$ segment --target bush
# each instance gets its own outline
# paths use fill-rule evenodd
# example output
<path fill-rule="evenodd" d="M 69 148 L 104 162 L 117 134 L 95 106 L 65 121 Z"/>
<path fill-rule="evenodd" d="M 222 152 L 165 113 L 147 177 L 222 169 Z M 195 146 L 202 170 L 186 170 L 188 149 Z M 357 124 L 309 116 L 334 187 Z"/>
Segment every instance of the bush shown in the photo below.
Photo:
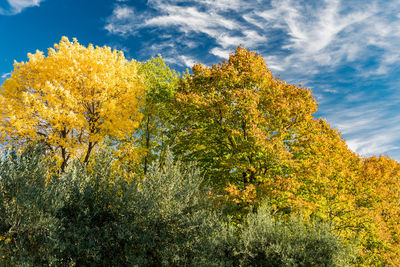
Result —
<path fill-rule="evenodd" d="M 220 250 L 226 259 L 227 265 L 234 266 L 348 266 L 354 259 L 354 252 L 339 239 L 333 235 L 328 225 L 321 223 L 306 223 L 300 218 L 293 218 L 287 221 L 271 215 L 271 211 L 268 205 L 264 204 L 258 208 L 258 212 L 253 212 L 249 214 L 243 225 L 238 225 L 234 228 L 228 224 L 220 238 Z"/>
<path fill-rule="evenodd" d="M 72 163 L 66 171 L 57 178 L 53 177 L 50 183 L 46 184 L 49 166 L 44 163 L 40 149 L 29 148 L 21 156 L 14 152 L 7 154 L 1 163 L 0 169 L 1 203 L 0 236 L 1 265 L 16 265 L 113 266 L 128 265 L 132 266 L 169 265 L 208 265 L 202 255 L 211 255 L 210 238 L 218 227 L 217 217 L 209 208 L 210 203 L 205 196 L 201 186 L 202 179 L 198 171 L 191 167 L 185 169 L 168 159 L 162 169 L 156 169 L 143 181 L 137 180 L 131 183 L 119 178 L 109 179 L 114 175 L 110 165 L 111 158 L 106 155 L 99 155 L 94 166 L 88 169 L 85 165 L 78 162 Z"/>
<path fill-rule="evenodd" d="M 47 245 L 48 237 L 50 233 L 55 231 L 55 227 L 56 219 L 47 212 L 52 208 L 48 204 L 44 190 L 46 181 L 52 175 L 48 172 L 53 162 L 43 160 L 41 153 L 41 147 L 29 147 L 21 154 L 11 151 L 5 153 L 0 161 L 0 253 L 1 257 L 0 261 L 0 265 L 13 265 L 22 262 L 28 265 L 40 265 L 46 263 L 42 259 L 46 258 L 47 249 L 43 245 Z"/>
<path fill-rule="evenodd" d="M 76 160 L 59 176 L 51 175 L 52 162 L 44 159 L 41 148 L 30 147 L 22 154 L 7 152 L 0 161 L 0 242 L 0 266 L 198 266 L 341 266 L 348 262 L 340 241 L 332 235 L 326 226 L 317 224 L 304 224 L 299 218 L 286 223 L 272 216 L 267 206 L 260 207 L 258 212 L 250 213 L 243 224 L 232 224 L 219 211 L 215 211 L 202 184 L 203 180 L 195 166 L 185 166 L 168 158 L 162 168 L 151 168 L 152 172 L 143 180 L 137 179 L 130 183 L 118 178 L 111 166 L 112 158 L 105 154 L 100 154 L 90 168 Z"/>

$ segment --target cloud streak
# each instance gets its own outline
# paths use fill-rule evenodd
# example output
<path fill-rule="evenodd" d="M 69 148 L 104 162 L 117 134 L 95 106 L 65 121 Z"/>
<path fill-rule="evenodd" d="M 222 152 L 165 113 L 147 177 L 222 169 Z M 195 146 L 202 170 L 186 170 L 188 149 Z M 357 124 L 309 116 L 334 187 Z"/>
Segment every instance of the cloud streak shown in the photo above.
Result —
<path fill-rule="evenodd" d="M 114 9 L 112 14 L 107 20 L 107 24 L 105 27 L 106 30 L 112 34 L 114 34 L 122 36 L 126 36 L 131 35 L 135 33 L 135 24 L 137 24 L 134 9 L 125 5 L 116 5 L 115 9 Z"/>
<path fill-rule="evenodd" d="M 6 9 L 1 9 L 0 7 L 0 15 L 14 15 L 19 13 L 26 8 L 32 7 L 39 6 L 41 2 L 45 1 L 43 0 L 7 0 L 8 6 L 8 8 Z"/>
<path fill-rule="evenodd" d="M 5 79 L 11 76 L 11 73 L 3 73 L 0 77 L 3 79 Z"/>
<path fill-rule="evenodd" d="M 381 48 L 385 51 L 381 58 L 381 66 L 376 74 L 381 74 L 387 71 L 386 65 L 390 65 L 394 60 L 393 56 L 400 52 L 391 46 L 395 38 L 399 38 L 400 23 L 394 24 L 386 18 L 396 13 L 373 1 L 344 1 L 336 0 L 314 1 L 276 0 L 269 1 L 219 0 L 213 1 L 207 0 L 195 1 L 169 0 L 151 0 L 147 3 L 154 11 L 136 14 L 133 8 L 126 5 L 117 4 L 105 27 L 108 32 L 122 36 L 136 35 L 141 30 L 162 29 L 167 32 L 174 32 L 173 37 L 178 33 L 184 37 L 184 42 L 189 42 L 201 34 L 215 42 L 207 51 L 215 56 L 226 58 L 229 52 L 239 45 L 245 46 L 250 49 L 255 49 L 265 55 L 273 67 L 279 70 L 294 72 L 304 64 L 316 67 L 306 69 L 311 73 L 317 73 L 320 66 L 328 66 L 332 68 L 346 62 L 352 62 L 361 57 L 371 45 Z M 277 42 L 276 37 L 287 36 L 281 43 Z M 351 2 L 351 6 L 345 4 Z"/>

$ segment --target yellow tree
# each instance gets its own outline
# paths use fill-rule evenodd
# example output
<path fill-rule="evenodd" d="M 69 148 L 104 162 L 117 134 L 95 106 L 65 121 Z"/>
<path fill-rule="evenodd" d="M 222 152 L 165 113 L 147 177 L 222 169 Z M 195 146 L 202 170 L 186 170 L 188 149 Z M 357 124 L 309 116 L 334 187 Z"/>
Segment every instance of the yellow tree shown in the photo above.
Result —
<path fill-rule="evenodd" d="M 53 48 L 49 48 L 47 57 L 40 51 L 28 55 L 28 62 L 15 63 L 11 77 L 2 84 L 0 94 L 0 131 L 1 141 L 8 144 L 12 143 L 21 144 L 40 141 L 45 143 L 47 147 L 59 160 L 61 172 L 66 166 L 69 159 L 76 157 L 87 163 L 92 152 L 103 140 L 107 136 L 118 138 L 124 138 L 128 132 L 132 132 L 138 127 L 141 117 L 139 106 L 141 96 L 144 91 L 144 86 L 137 72 L 137 63 L 126 59 L 121 51 L 113 50 L 108 47 L 95 47 L 91 44 L 87 47 L 80 45 L 75 38 L 72 42 L 63 36 L 59 44 L 55 44 Z"/>
<path fill-rule="evenodd" d="M 363 233 L 362 251 L 365 255 L 369 256 L 367 264 L 371 265 L 378 261 L 384 263 L 381 265 L 394 266 L 400 266 L 400 175 L 400 163 L 386 156 L 378 157 L 374 156 L 363 160 L 360 177 L 357 181 L 356 193 L 357 199 L 357 206 L 361 214 L 366 218 L 365 229 Z"/>
<path fill-rule="evenodd" d="M 330 222 L 338 234 L 346 238 L 359 240 L 358 247 L 361 253 L 359 260 L 360 265 L 370 266 L 378 264 L 384 266 L 400 266 L 400 248 L 399 244 L 400 238 L 400 164 L 391 158 L 382 156 L 363 159 L 349 149 L 337 131 L 332 128 L 322 119 L 314 121 L 314 126 L 310 125 L 307 130 L 307 134 L 301 134 L 297 140 L 291 144 L 291 150 L 294 155 L 293 159 L 298 163 L 295 173 L 297 187 L 290 186 L 292 199 L 292 207 L 301 204 L 303 212 Z"/>

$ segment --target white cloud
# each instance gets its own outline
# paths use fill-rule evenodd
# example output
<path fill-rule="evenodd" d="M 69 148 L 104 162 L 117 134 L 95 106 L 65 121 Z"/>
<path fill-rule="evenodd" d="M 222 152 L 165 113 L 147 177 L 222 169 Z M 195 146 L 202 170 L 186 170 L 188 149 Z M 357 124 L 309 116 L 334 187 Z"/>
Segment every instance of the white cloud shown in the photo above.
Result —
<path fill-rule="evenodd" d="M 211 1 L 207 0 L 197 1 L 184 1 L 174 0 L 170 1 L 156 0 L 150 0 L 149 4 L 157 13 L 142 13 L 140 19 L 135 19 L 133 9 L 128 11 L 129 7 L 126 6 L 116 5 L 112 15 L 108 18 L 105 28 L 108 32 L 126 37 L 127 36 L 136 34 L 139 29 L 164 28 L 167 32 L 172 30 L 180 32 L 185 36 L 184 43 L 193 43 L 192 37 L 199 34 L 203 34 L 214 40 L 218 46 L 212 51 L 232 50 L 239 45 L 242 45 L 249 48 L 256 48 L 257 44 L 265 43 L 267 38 L 251 28 L 245 26 L 234 17 L 226 16 L 225 12 L 234 10 L 240 8 L 249 7 L 250 5 L 243 1 L 239 0 L 232 1 L 224 0 Z M 180 5 L 186 3 L 190 5 Z M 174 34 L 172 38 L 177 38 Z M 121 14 L 123 9 L 123 17 Z"/>
<path fill-rule="evenodd" d="M 115 15 L 116 19 L 122 20 L 123 19 L 128 19 L 132 17 L 133 17 L 134 14 L 133 9 L 125 6 L 123 7 L 119 7 L 114 10 Z"/>
<path fill-rule="evenodd" d="M 130 7 L 126 6 L 117 5 L 113 11 L 112 15 L 107 19 L 107 23 L 105 27 L 106 30 L 111 33 L 123 36 L 131 35 L 135 33 L 136 32 L 135 25 L 137 20 L 136 19 L 134 9 Z"/>
<path fill-rule="evenodd" d="M 383 65 L 375 72 L 370 74 L 382 75 L 390 71 L 386 66 L 396 62 L 394 55 L 400 54 L 400 48 L 396 48 L 392 45 L 395 41 L 400 42 L 400 23 L 389 19 L 391 14 L 397 15 L 395 1 L 389 1 L 384 5 L 379 5 L 373 0 L 360 1 L 356 0 L 351 1 L 337 0 L 309 1 L 285 0 L 257 1 L 235 0 L 149 0 L 148 4 L 155 12 L 140 13 L 138 18 L 134 19 L 135 15 L 133 8 L 123 5 L 116 5 L 112 15 L 108 19 L 105 29 L 111 33 L 123 36 L 135 35 L 139 29 L 163 28 L 166 32 L 176 31 L 182 33 L 185 42 L 192 42 L 200 33 L 215 41 L 215 46 L 208 49 L 209 53 L 220 57 L 222 54 L 215 51 L 233 50 L 239 45 L 256 50 L 266 56 L 271 56 L 272 66 L 277 70 L 293 73 L 300 72 L 310 74 L 316 74 L 321 66 L 329 67 L 333 69 L 345 62 L 353 62 L 363 57 L 369 50 L 371 45 L 383 49 L 379 64 Z M 275 43 L 277 38 L 288 37 L 279 43 Z"/>
<path fill-rule="evenodd" d="M 369 136 L 370 140 L 366 139 L 358 138 L 347 140 L 346 142 L 349 148 L 356 152 L 363 157 L 369 157 L 375 155 L 382 155 L 386 154 L 390 151 L 396 150 L 400 147 L 393 145 L 396 138 L 391 135 L 381 135 L 380 133 L 374 136 Z"/>
<path fill-rule="evenodd" d="M 190 68 L 191 67 L 196 63 L 196 62 L 197 61 L 192 58 L 186 57 L 188 56 L 181 55 L 180 57 L 179 55 L 179 59 L 183 62 L 185 66 Z"/>
<path fill-rule="evenodd" d="M 200 11 L 194 7 L 161 6 L 160 4 L 159 8 L 162 8 L 163 15 L 151 18 L 145 21 L 143 26 L 174 27 L 182 32 L 186 34 L 197 33 L 205 34 L 214 39 L 219 43 L 226 47 L 225 43 L 232 37 L 226 34 L 220 34 L 223 32 L 229 32 L 239 28 L 239 24 L 233 20 L 224 17 L 211 10 L 207 11 L 208 12 Z M 258 41 L 261 37 L 253 33 L 254 40 Z M 243 40 L 239 37 L 234 37 L 236 42 Z M 249 36 L 251 33 L 247 33 Z"/>
<path fill-rule="evenodd" d="M 327 0 L 318 2 L 315 6 L 302 2 L 291 0 L 285 0 L 281 1 L 273 0 L 271 3 L 272 8 L 261 11 L 257 11 L 247 17 L 247 21 L 256 21 L 256 27 L 263 23 L 266 28 L 278 29 L 287 35 L 286 43 L 280 47 L 289 51 L 279 62 L 282 69 L 289 70 L 295 73 L 298 68 L 308 65 L 307 72 L 312 73 L 318 72 L 318 66 L 329 66 L 334 67 L 342 63 L 343 60 L 354 60 L 361 48 L 366 46 L 365 41 L 362 35 L 366 29 L 368 20 L 372 16 L 378 12 L 371 5 L 366 4 L 367 7 L 359 10 L 351 10 L 344 14 L 345 7 L 343 3 L 338 0 Z M 359 32 L 360 28 L 364 30 Z"/>
<path fill-rule="evenodd" d="M 39 6 L 41 2 L 45 1 L 43 0 L 7 0 L 8 4 L 9 4 L 10 8 L 9 10 L 0 9 L 0 14 L 7 15 L 14 15 L 20 13 L 23 9 L 36 6 Z"/>
<path fill-rule="evenodd" d="M 11 76 L 11 73 L 3 73 L 1 76 L 2 79 L 5 79 Z"/>
<path fill-rule="evenodd" d="M 356 93 L 354 96 L 343 102 L 330 107 L 326 110 L 328 114 L 327 119 L 343 134 L 350 149 L 358 153 L 362 156 L 370 156 L 378 154 L 388 154 L 400 161 L 400 138 L 398 133 L 400 132 L 400 114 L 394 110 L 400 105 L 400 98 L 396 96 L 390 95 L 377 100 L 375 95 L 360 94 Z M 360 102 L 363 104 L 356 104 Z"/>
<path fill-rule="evenodd" d="M 233 10 L 237 10 L 245 7 L 249 5 L 245 3 L 247 2 L 246 1 L 236 0 L 202 0 L 197 2 L 204 4 L 215 10 L 224 11 Z"/>
<path fill-rule="evenodd" d="M 224 59 L 228 59 L 230 54 L 232 53 L 232 50 L 228 50 L 222 49 L 218 47 L 214 47 L 214 48 L 210 50 L 210 53 L 214 55 Z"/>
<path fill-rule="evenodd" d="M 166 26 L 175 25 L 180 26 L 183 31 L 193 31 L 202 32 L 206 29 L 210 29 L 222 27 L 231 30 L 239 26 L 236 22 L 227 18 L 225 18 L 214 11 L 206 12 L 198 10 L 196 7 L 182 7 L 165 5 L 161 5 L 158 7 L 162 8 L 162 11 L 165 15 L 154 17 L 144 22 L 148 25 L 153 26 Z"/>
<path fill-rule="evenodd" d="M 399 49 L 392 46 L 394 41 L 400 42 L 400 23 L 388 20 L 390 13 L 397 14 L 393 9 L 386 8 L 397 5 L 389 1 L 386 5 L 378 5 L 375 0 L 359 1 L 330 0 L 318 1 L 278 0 L 265 1 L 227 0 L 202 0 L 196 1 L 186 0 L 149 0 L 148 5 L 155 11 L 135 14 L 133 8 L 126 5 L 116 5 L 112 15 L 107 20 L 106 30 L 113 34 L 124 36 L 137 34 L 138 30 L 159 28 L 169 32 L 180 32 L 184 37 L 183 42 L 191 42 L 201 34 L 215 41 L 214 47 L 209 47 L 208 52 L 221 58 L 221 51 L 233 50 L 239 45 L 258 51 L 262 54 L 270 57 L 269 65 L 279 71 L 284 71 L 288 73 L 316 74 L 321 66 L 333 69 L 345 62 L 353 62 L 361 58 L 373 46 L 383 49 L 383 55 L 379 63 L 382 67 L 370 74 L 382 75 L 390 71 L 386 66 L 395 63 L 394 55 L 399 55 Z M 286 36 L 281 43 L 275 43 L 278 37 Z M 170 38 L 175 38 L 177 34 L 172 34 Z"/>

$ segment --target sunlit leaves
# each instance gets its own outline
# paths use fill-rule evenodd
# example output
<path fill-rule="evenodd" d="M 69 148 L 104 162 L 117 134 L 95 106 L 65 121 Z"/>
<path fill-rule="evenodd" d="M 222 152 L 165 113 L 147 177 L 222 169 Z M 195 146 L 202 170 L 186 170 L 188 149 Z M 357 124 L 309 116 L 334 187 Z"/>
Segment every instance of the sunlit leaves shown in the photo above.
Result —
<path fill-rule="evenodd" d="M 116 140 L 118 149 L 115 153 L 125 167 L 132 172 L 142 175 L 147 175 L 153 162 L 161 158 L 165 152 L 169 143 L 170 137 L 169 133 L 172 118 L 175 111 L 172 104 L 175 95 L 179 77 L 175 71 L 169 68 L 161 56 L 159 56 L 138 64 L 138 72 L 142 79 L 145 86 L 145 92 L 140 107 L 143 117 L 139 126 L 135 131 L 128 134 L 129 137 L 123 140 Z"/>
<path fill-rule="evenodd" d="M 226 200 L 246 213 L 249 205 L 257 205 L 262 198 L 267 198 L 275 212 L 286 214 L 301 213 L 304 218 L 327 221 L 335 230 L 337 234 L 350 240 L 359 239 L 359 247 L 363 254 L 360 263 L 369 264 L 376 260 L 397 266 L 399 235 L 399 179 L 398 163 L 386 158 L 364 160 L 349 149 L 337 130 L 333 129 L 325 120 L 313 118 L 313 113 L 318 109 L 311 92 L 301 86 L 290 85 L 273 76 L 260 56 L 239 46 L 235 53 L 226 61 L 210 67 L 199 64 L 193 67 L 193 74 L 183 79 L 178 87 L 176 105 L 178 111 L 175 125 L 177 135 L 174 149 L 175 153 L 186 160 L 199 162 L 209 182 L 216 200 Z"/>
<path fill-rule="evenodd" d="M 59 159 L 62 168 L 72 156 L 87 161 L 92 150 L 107 136 L 118 138 L 126 138 L 126 133 L 134 131 L 139 125 L 141 117 L 139 110 L 139 100 L 145 88 L 138 74 L 138 64 L 134 61 L 128 61 L 121 52 L 107 47 L 81 46 L 75 38 L 72 42 L 64 36 L 60 43 L 49 49 L 47 57 L 43 52 L 38 51 L 34 54 L 28 54 L 28 62 L 15 63 L 13 72 L 10 78 L 5 81 L 1 88 L 0 99 L 0 129 L 3 142 L 11 142 L 24 143 L 34 141 L 43 140 Z"/>

